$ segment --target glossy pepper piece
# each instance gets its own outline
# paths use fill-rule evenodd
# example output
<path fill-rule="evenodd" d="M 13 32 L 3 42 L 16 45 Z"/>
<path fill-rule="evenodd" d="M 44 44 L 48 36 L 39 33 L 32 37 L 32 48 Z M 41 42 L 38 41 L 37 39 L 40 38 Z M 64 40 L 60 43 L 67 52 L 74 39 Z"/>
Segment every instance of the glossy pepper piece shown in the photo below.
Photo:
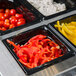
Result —
<path fill-rule="evenodd" d="M 76 22 L 74 21 L 73 21 L 69 23 L 61 23 L 61 25 L 59 21 L 56 22 L 58 23 L 54 25 L 59 31 L 60 32 L 68 39 L 75 45 L 76 45 Z"/>
<path fill-rule="evenodd" d="M 47 38 L 46 36 L 42 35 L 37 35 L 35 36 L 30 39 L 29 39 L 27 43 L 21 46 L 19 44 L 17 45 L 13 44 L 15 43 L 9 40 L 7 40 L 8 43 L 14 46 L 14 49 L 13 50 L 19 58 L 19 61 L 25 66 L 29 68 L 33 68 L 41 65 L 56 58 L 61 57 L 63 54 L 63 52 L 60 48 L 58 44 L 57 44 L 53 41 Z"/>

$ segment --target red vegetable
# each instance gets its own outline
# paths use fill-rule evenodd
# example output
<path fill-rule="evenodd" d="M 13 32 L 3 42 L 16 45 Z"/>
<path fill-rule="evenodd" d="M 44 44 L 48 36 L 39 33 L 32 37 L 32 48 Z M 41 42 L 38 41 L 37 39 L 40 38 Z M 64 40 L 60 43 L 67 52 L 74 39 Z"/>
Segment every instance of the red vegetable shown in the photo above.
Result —
<path fill-rule="evenodd" d="M 15 9 L 11 9 L 10 11 L 10 15 L 14 15 L 13 16 L 16 14 L 16 10 Z"/>
<path fill-rule="evenodd" d="M 8 30 L 4 27 L 2 27 L 1 30 L 3 31 Z"/>
<path fill-rule="evenodd" d="M 46 36 L 42 35 L 37 35 L 33 37 L 29 40 L 28 41 L 27 43 L 22 46 L 18 45 L 20 44 L 16 45 L 14 44 L 15 43 L 9 40 L 7 40 L 8 43 L 14 46 L 14 49 L 13 50 L 19 58 L 19 61 L 25 66 L 29 68 L 33 68 L 41 65 L 56 58 L 61 57 L 63 54 L 62 50 L 59 48 L 58 49 L 59 45 L 47 38 Z"/>
<path fill-rule="evenodd" d="M 10 16 L 8 13 L 5 13 L 4 16 L 7 20 Z"/>
<path fill-rule="evenodd" d="M 4 22 L 4 26 L 5 28 L 9 28 L 10 24 L 11 23 Z"/>
<path fill-rule="evenodd" d="M 21 14 L 15 14 L 15 17 L 18 19 L 23 18 L 23 15 Z"/>
<path fill-rule="evenodd" d="M 6 20 L 5 19 L 5 18 L 2 14 L 0 17 L 1 22 L 2 21 Z"/>
<path fill-rule="evenodd" d="M 6 8 L 5 13 L 10 14 L 10 10 L 8 8 L 7 10 Z"/>
<path fill-rule="evenodd" d="M 10 29 L 11 29 L 18 26 L 22 25 L 26 23 L 26 20 L 24 19 L 22 14 L 20 14 L 16 13 L 16 10 L 14 9 L 9 9 L 3 10 L 5 9 L 0 9 L 0 30 L 4 31 Z"/>
<path fill-rule="evenodd" d="M 0 13 L 4 13 L 4 9 L 0 9 Z"/>
<path fill-rule="evenodd" d="M 16 24 L 17 23 L 17 19 L 14 17 L 13 17 L 10 22 L 12 24 Z"/>
<path fill-rule="evenodd" d="M 17 26 L 19 26 L 25 24 L 25 21 L 19 21 L 18 23 L 17 21 Z"/>
<path fill-rule="evenodd" d="M 0 21 L 0 27 L 2 27 L 4 23 L 4 21 Z"/>
<path fill-rule="evenodd" d="M 15 24 L 10 24 L 9 29 L 11 29 L 15 27 Z"/>

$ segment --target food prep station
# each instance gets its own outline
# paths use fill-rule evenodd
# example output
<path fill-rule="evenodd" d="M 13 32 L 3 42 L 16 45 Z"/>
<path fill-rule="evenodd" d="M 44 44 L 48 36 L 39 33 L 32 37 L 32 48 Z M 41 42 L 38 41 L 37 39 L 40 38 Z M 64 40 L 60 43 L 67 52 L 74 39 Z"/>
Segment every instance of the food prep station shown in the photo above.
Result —
<path fill-rule="evenodd" d="M 28 1 L 24 0 L 21 1 L 20 0 L 14 0 L 14 1 L 10 0 L 11 2 L 15 2 L 15 6 L 14 7 L 20 7 L 21 9 L 24 10 L 25 13 L 25 10 L 22 7 L 24 7 L 27 8 L 29 11 L 32 12 L 33 16 L 35 16 L 35 19 L 34 20 L 30 20 L 30 19 L 32 19 L 32 17 L 31 18 L 28 16 L 29 18 L 27 19 L 27 23 L 22 25 L 22 26 L 19 26 L 12 29 L 6 30 L 6 31 L 0 31 L 0 73 L 1 73 L 0 76 L 75 76 L 76 75 L 76 48 L 75 48 L 75 45 L 72 44 L 67 38 L 63 36 L 54 26 L 54 25 L 58 20 L 63 22 L 67 22 L 67 19 L 68 21 L 76 21 L 76 7 L 75 7 L 76 6 L 75 3 L 76 3 L 76 1 L 73 1 L 74 3 L 72 3 L 72 5 L 68 4 L 69 3 L 68 1 L 70 1 L 71 2 L 71 0 L 67 0 L 68 3 L 66 3 L 67 9 L 65 11 L 62 11 L 62 12 L 53 15 L 50 15 L 50 16 L 45 16 L 39 12 L 35 7 L 33 7 Z M 20 40 L 22 42 L 22 39 L 24 40 L 25 39 L 29 38 L 29 37 L 31 38 L 32 37 L 38 34 L 50 35 L 52 39 L 57 43 L 58 43 L 58 45 L 60 45 L 60 47 L 62 47 L 63 48 L 63 50 L 67 50 L 66 54 L 64 54 L 65 55 L 49 62 L 44 64 L 45 64 L 36 68 L 33 68 L 34 69 L 28 70 L 26 67 L 24 67 L 24 65 L 21 64 L 18 60 L 18 58 L 17 58 L 16 54 L 14 52 L 13 53 L 11 47 L 8 45 L 8 43 L 6 42 L 6 39 L 10 39 L 10 40 L 13 40 L 14 42 L 19 43 Z M 59 0 L 61 2 L 63 1 L 65 3 L 65 0 Z M 43 30 L 40 32 L 39 30 Z M 25 14 L 28 15 L 28 13 Z M 30 20 L 30 22 L 28 20 Z M 16 40 L 17 37 L 17 40 Z M 23 6 L 21 7 L 21 6 Z M 10 7 L 10 8 L 12 8 Z M 50 31 L 48 32 L 48 31 Z M 6 7 L 7 8 L 7 7 Z M 9 7 L 8 8 L 9 8 Z M 30 18 L 30 19 L 29 19 Z M 36 31 L 36 32 L 35 31 Z M 50 35 L 51 34 L 51 35 Z"/>

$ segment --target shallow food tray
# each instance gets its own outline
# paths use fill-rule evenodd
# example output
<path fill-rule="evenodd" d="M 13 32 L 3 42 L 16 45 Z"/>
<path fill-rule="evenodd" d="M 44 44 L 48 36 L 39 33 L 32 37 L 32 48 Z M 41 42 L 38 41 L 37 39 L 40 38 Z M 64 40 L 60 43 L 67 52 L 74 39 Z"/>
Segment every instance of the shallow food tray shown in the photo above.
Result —
<path fill-rule="evenodd" d="M 69 40 L 60 32 L 59 33 L 58 28 L 57 30 L 54 26 L 57 22 L 56 20 L 55 22 L 49 23 L 48 26 L 51 30 L 63 40 L 67 45 L 75 51 L 76 51 L 76 46 Z M 76 21 L 76 14 L 72 14 L 72 15 L 65 17 L 57 21 L 60 21 L 60 23 L 68 23 L 72 21 Z"/>
<path fill-rule="evenodd" d="M 60 3 L 65 3 L 66 7 L 66 10 L 62 11 L 58 13 L 47 16 L 46 16 L 41 13 L 30 3 L 26 0 L 22 0 L 22 1 L 19 0 L 21 3 L 26 4 L 34 11 L 37 11 L 35 12 L 39 14 L 38 15 L 42 17 L 42 18 L 46 20 L 57 16 L 60 15 L 67 13 L 76 9 L 76 0 L 54 0 L 55 2 Z"/>
<path fill-rule="evenodd" d="M 32 11 L 42 20 L 42 19 L 44 16 L 35 8 L 26 0 L 15 0 L 13 1 L 22 3 L 22 5 L 26 6 Z"/>
<path fill-rule="evenodd" d="M 0 29 L 0 36 L 3 35 L 4 35 L 11 32 L 21 29 L 21 28 L 29 26 L 36 23 L 40 22 L 40 20 L 36 14 L 34 14 L 34 12 L 30 10 L 30 9 L 25 6 L 24 6 L 19 2 L 15 3 L 17 2 L 6 1 L 2 0 L 4 1 L 0 1 L 0 9 L 12 9 L 12 8 L 16 9 L 17 13 L 23 14 L 23 15 L 26 20 L 26 24 L 20 26 L 10 29 L 9 29 L 5 31 L 1 31 Z"/>
<path fill-rule="evenodd" d="M 61 61 L 66 59 L 74 55 L 74 51 L 71 49 L 66 45 L 64 44 L 66 43 L 62 42 L 61 41 L 57 36 L 53 34 L 51 30 L 50 31 L 48 27 L 47 29 L 47 27 L 43 25 L 43 26 L 38 27 L 34 29 L 27 31 L 15 36 L 13 36 L 9 38 L 2 40 L 2 41 L 8 49 L 8 50 L 13 56 L 17 62 L 26 74 L 29 74 L 27 75 L 34 73 L 47 67 L 56 63 L 61 62 Z M 8 39 L 12 41 L 16 44 L 24 45 L 25 43 L 26 42 L 31 38 L 34 36 L 39 35 L 40 34 L 45 35 L 46 36 L 50 39 L 54 41 L 54 42 L 58 44 L 63 51 L 64 55 L 51 61 L 47 62 L 44 64 L 40 66 L 30 69 L 29 69 L 20 63 L 18 60 L 19 59 L 13 50 L 13 47 L 9 45 L 6 41 Z"/>

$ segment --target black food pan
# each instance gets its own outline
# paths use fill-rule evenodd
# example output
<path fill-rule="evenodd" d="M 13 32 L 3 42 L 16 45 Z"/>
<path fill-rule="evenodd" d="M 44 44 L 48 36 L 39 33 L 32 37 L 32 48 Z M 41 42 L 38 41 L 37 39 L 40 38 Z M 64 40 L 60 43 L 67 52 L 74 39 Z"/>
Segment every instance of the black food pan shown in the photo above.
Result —
<path fill-rule="evenodd" d="M 0 36 L 4 35 L 11 32 L 21 29 L 25 27 L 27 27 L 33 24 L 35 24 L 39 22 L 40 22 L 40 21 L 39 17 L 35 14 L 34 13 L 34 12 L 30 10 L 30 9 L 25 6 L 24 6 L 19 2 L 17 2 L 17 3 L 13 1 L 12 3 L 12 1 L 4 0 L 3 1 L 1 0 L 0 3 L 0 9 L 16 9 L 17 13 L 23 14 L 25 21 L 26 19 L 26 24 L 20 26 L 14 27 L 16 28 L 9 29 L 5 31 L 1 31 L 0 29 Z"/>
<path fill-rule="evenodd" d="M 23 70 L 25 73 L 29 75 L 41 70 L 51 65 L 53 65 L 57 63 L 61 62 L 61 61 L 73 56 L 74 55 L 74 51 L 71 49 L 66 45 L 64 44 L 66 43 L 62 42 L 61 41 L 57 36 L 53 34 L 51 30 L 48 29 L 50 28 L 48 28 L 44 25 L 39 27 L 38 27 L 28 31 L 26 31 L 18 35 L 14 36 L 11 37 L 3 40 L 2 41 L 7 48 L 8 50 L 12 55 L 20 66 Z M 12 41 L 16 44 L 24 45 L 28 40 L 34 36 L 39 35 L 40 34 L 45 35 L 46 36 L 50 39 L 54 41 L 54 42 L 58 44 L 63 51 L 64 55 L 51 61 L 47 62 L 46 63 L 31 69 L 30 69 L 26 67 L 17 60 L 19 59 L 13 50 L 14 47 L 10 46 L 7 42 L 6 40 L 8 39 Z"/>
<path fill-rule="evenodd" d="M 58 21 L 54 21 L 54 22 L 48 24 L 48 27 L 59 37 L 72 49 L 75 51 L 76 51 L 76 46 L 68 39 L 60 32 L 59 31 L 58 29 L 53 26 L 58 23 L 56 22 Z M 60 25 L 62 23 L 69 23 L 75 21 L 76 21 L 76 14 L 72 14 L 72 15 L 64 17 L 64 18 L 57 20 L 60 21 Z"/>
<path fill-rule="evenodd" d="M 66 10 L 60 12 L 50 15 L 46 16 L 44 15 L 39 11 L 30 3 L 26 0 L 18 0 L 19 1 L 23 4 L 25 5 L 25 4 L 29 6 L 29 8 L 30 8 L 38 14 L 42 19 L 43 20 L 44 19 L 45 20 L 55 17 L 59 15 L 65 14 L 72 11 L 76 9 L 76 0 L 54 0 L 55 2 L 63 4 L 61 3 L 64 3 L 66 7 Z M 14 0 L 16 1 L 18 1 L 16 0 Z"/>

